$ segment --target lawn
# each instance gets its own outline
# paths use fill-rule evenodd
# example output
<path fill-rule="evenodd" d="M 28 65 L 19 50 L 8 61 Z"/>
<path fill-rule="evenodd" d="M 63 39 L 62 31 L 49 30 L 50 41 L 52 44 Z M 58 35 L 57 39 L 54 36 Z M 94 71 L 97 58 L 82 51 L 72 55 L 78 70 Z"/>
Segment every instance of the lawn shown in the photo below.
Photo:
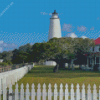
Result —
<path fill-rule="evenodd" d="M 48 89 L 48 84 L 51 83 L 52 89 L 52 93 L 54 90 L 54 84 L 57 83 L 58 88 L 57 88 L 59 92 L 59 87 L 61 82 L 63 85 L 63 89 L 65 89 L 65 85 L 67 82 L 69 91 L 70 93 L 70 87 L 72 82 L 74 85 L 74 90 L 76 93 L 76 84 L 79 83 L 80 87 L 81 90 L 83 82 L 85 85 L 85 91 L 87 94 L 87 85 L 90 84 L 91 86 L 91 90 L 94 90 L 93 89 L 93 85 L 96 84 L 97 90 L 98 93 L 99 91 L 100 76 L 100 72 L 87 71 L 79 70 L 79 68 L 75 68 L 75 70 L 74 71 L 70 70 L 69 71 L 66 67 L 66 70 L 59 70 L 59 72 L 57 73 L 53 73 L 53 70 L 54 66 L 50 66 L 36 65 L 38 66 L 34 66 L 31 71 L 28 72 L 23 78 L 18 81 L 18 86 L 22 85 L 20 84 L 23 83 L 25 88 L 24 89 L 25 92 L 26 88 L 26 84 L 29 83 L 29 89 L 31 93 L 31 86 L 33 82 L 35 85 L 35 92 L 37 92 L 37 86 L 39 82 L 41 84 L 41 88 L 44 83 L 46 84 L 46 92 Z M 12 86 L 13 90 L 15 90 L 15 85 Z M 92 92 L 94 91 L 92 91 L 90 91 Z"/>
<path fill-rule="evenodd" d="M 50 66 L 36 65 L 38 66 L 34 66 L 34 68 L 26 74 L 23 78 L 18 81 L 18 85 L 19 87 L 21 83 L 23 83 L 25 88 L 26 88 L 26 84 L 29 83 L 30 90 L 31 88 L 31 84 L 34 83 L 35 85 L 35 89 L 37 89 L 37 85 L 39 82 L 42 86 L 45 83 L 48 88 L 48 84 L 51 83 L 52 87 L 53 90 L 55 88 L 53 88 L 55 83 L 57 83 L 58 88 L 59 90 L 59 86 L 61 82 L 62 83 L 64 88 L 65 88 L 65 84 L 67 83 L 70 90 L 70 86 L 72 82 L 74 84 L 74 88 L 76 89 L 76 85 L 78 82 L 81 87 L 84 82 L 85 85 L 87 89 L 87 85 L 90 84 L 91 86 L 91 90 L 94 84 L 96 84 L 97 88 L 98 89 L 99 89 L 100 77 L 100 72 L 96 72 L 86 71 L 79 70 L 79 68 L 75 68 L 75 70 L 74 71 L 70 70 L 67 70 L 67 67 L 66 70 L 59 70 L 59 73 L 53 73 L 53 70 L 54 66 Z M 13 89 L 15 89 L 15 86 L 13 86 Z"/>

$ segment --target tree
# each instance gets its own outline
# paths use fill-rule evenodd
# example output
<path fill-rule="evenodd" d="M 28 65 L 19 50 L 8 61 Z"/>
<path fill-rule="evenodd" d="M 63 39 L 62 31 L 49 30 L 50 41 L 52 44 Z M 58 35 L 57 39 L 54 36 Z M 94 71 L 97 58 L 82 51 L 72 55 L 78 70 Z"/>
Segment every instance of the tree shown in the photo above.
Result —
<path fill-rule="evenodd" d="M 54 38 L 52 39 L 46 43 L 38 43 L 34 44 L 33 49 L 33 51 L 34 61 L 38 61 L 37 62 L 41 60 L 45 61 L 52 60 L 56 62 L 57 64 L 57 71 L 58 73 L 58 68 L 64 63 L 66 63 L 68 59 L 72 59 L 76 56 L 74 56 L 72 47 L 69 42 L 70 41 L 66 41 L 68 40 L 64 38 L 58 38 L 60 39 Z M 64 48 L 64 45 L 66 45 L 66 48 Z"/>
<path fill-rule="evenodd" d="M 12 62 L 13 64 L 17 64 L 20 63 L 18 56 L 19 49 L 18 51 L 18 49 L 14 49 L 12 52 L 13 54 L 12 58 Z"/>
<path fill-rule="evenodd" d="M 21 51 L 19 53 L 18 51 L 18 56 L 21 62 L 22 60 L 23 64 L 27 58 L 29 54 L 27 52 Z"/>
<path fill-rule="evenodd" d="M 8 51 L 7 53 L 7 51 L 3 51 L 1 54 L 1 60 L 2 58 L 4 62 L 11 61 L 12 59 L 13 54 L 12 51 Z"/>

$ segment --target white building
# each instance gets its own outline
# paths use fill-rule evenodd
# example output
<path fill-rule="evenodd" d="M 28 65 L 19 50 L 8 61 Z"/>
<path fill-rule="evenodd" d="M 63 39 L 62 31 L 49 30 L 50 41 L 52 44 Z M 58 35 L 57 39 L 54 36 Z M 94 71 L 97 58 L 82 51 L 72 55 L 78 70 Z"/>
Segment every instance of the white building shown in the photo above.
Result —
<path fill-rule="evenodd" d="M 0 62 L 3 62 L 3 59 L 0 59 Z"/>
<path fill-rule="evenodd" d="M 99 55 L 100 51 L 100 37 L 98 38 L 95 40 L 94 39 L 95 45 L 95 47 L 91 47 L 90 49 L 91 51 L 91 55 L 89 56 L 87 56 L 87 63 L 88 67 L 92 67 L 92 69 L 95 64 L 97 64 L 100 68 L 100 53 Z"/>

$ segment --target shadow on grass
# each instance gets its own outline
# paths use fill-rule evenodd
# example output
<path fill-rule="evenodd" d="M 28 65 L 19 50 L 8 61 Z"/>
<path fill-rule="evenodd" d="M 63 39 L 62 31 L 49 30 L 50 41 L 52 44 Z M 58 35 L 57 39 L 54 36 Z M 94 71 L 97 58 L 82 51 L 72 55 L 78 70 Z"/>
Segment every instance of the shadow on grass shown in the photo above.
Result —
<path fill-rule="evenodd" d="M 78 68 L 74 68 L 75 70 L 70 69 L 69 71 L 68 68 L 62 69 L 60 69 L 58 73 L 53 73 L 53 70 L 54 66 L 45 66 L 39 65 L 35 67 L 30 71 L 28 72 L 29 73 L 24 76 L 27 77 L 42 77 L 57 78 L 70 78 L 85 77 L 100 77 L 100 73 L 99 71 L 95 72 L 97 71 L 87 71 L 81 70 Z"/>

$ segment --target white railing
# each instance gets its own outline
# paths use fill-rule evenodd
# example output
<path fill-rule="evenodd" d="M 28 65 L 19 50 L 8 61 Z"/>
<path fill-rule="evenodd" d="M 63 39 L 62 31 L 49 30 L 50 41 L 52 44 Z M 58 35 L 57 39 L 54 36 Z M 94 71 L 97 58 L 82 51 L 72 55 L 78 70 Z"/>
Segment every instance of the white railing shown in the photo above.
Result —
<path fill-rule="evenodd" d="M 11 91 L 13 91 L 12 89 L 12 85 L 10 85 L 9 90 L 9 94 L 13 94 L 14 96 L 11 95 L 9 96 L 6 95 L 7 91 L 5 87 L 7 86 L 5 85 L 3 85 L 3 100 L 7 100 L 8 97 L 8 100 L 30 100 L 29 97 L 30 96 L 31 96 L 31 100 L 35 100 L 35 98 L 37 98 L 36 100 L 41 100 L 41 96 L 42 96 L 42 100 L 46 100 L 46 96 L 48 99 L 48 100 L 52 100 L 52 96 L 53 96 L 53 100 L 58 100 L 58 96 L 59 96 L 59 100 L 80 100 L 80 99 L 83 100 L 100 100 L 100 89 L 99 92 L 98 94 L 97 92 L 95 83 L 93 86 L 93 93 L 91 93 L 91 88 L 90 84 L 88 85 L 87 90 L 87 95 L 85 92 L 85 86 L 83 83 L 81 93 L 80 91 L 79 87 L 80 88 L 79 84 L 76 85 L 76 92 L 74 92 L 74 86 L 75 85 L 71 84 L 71 88 L 69 93 L 68 90 L 69 92 L 68 88 L 68 84 L 65 85 L 65 89 L 63 92 L 63 85 L 61 82 L 59 91 L 58 93 L 57 85 L 55 82 L 54 88 L 54 92 L 52 92 L 51 86 L 50 82 L 48 86 L 48 90 L 46 93 L 46 85 L 44 82 L 42 92 L 41 91 L 41 87 L 40 82 L 37 87 L 38 87 L 37 92 L 35 92 L 35 86 L 33 83 L 31 87 L 32 87 L 31 92 L 29 92 L 29 85 L 27 82 L 26 87 L 26 91 L 24 94 L 24 86 L 22 82 L 20 92 L 18 92 L 18 85 L 17 83 L 15 89 L 15 93 Z M 99 97 L 99 99 L 96 98 Z M 98 87 L 100 88 L 100 86 Z M 20 93 L 20 97 L 19 95 Z M 70 99 L 69 98 L 70 96 Z M 12 99 L 13 98 L 15 99 Z"/>
<path fill-rule="evenodd" d="M 35 66 L 33 65 L 27 65 L 29 66 L 25 66 L 21 68 L 19 68 L 14 70 L 1 73 L 0 74 L 0 95 L 3 89 L 4 84 L 5 85 L 4 89 L 5 88 L 9 87 L 10 83 L 12 85 L 16 84 L 14 83 L 20 80 L 18 79 L 22 79 L 20 78 L 24 77 L 25 74 L 29 72 L 27 71 L 29 71 Z M 5 98 L 4 100 L 6 100 Z M 4 92 L 4 91 L 3 90 L 3 92 Z"/>

